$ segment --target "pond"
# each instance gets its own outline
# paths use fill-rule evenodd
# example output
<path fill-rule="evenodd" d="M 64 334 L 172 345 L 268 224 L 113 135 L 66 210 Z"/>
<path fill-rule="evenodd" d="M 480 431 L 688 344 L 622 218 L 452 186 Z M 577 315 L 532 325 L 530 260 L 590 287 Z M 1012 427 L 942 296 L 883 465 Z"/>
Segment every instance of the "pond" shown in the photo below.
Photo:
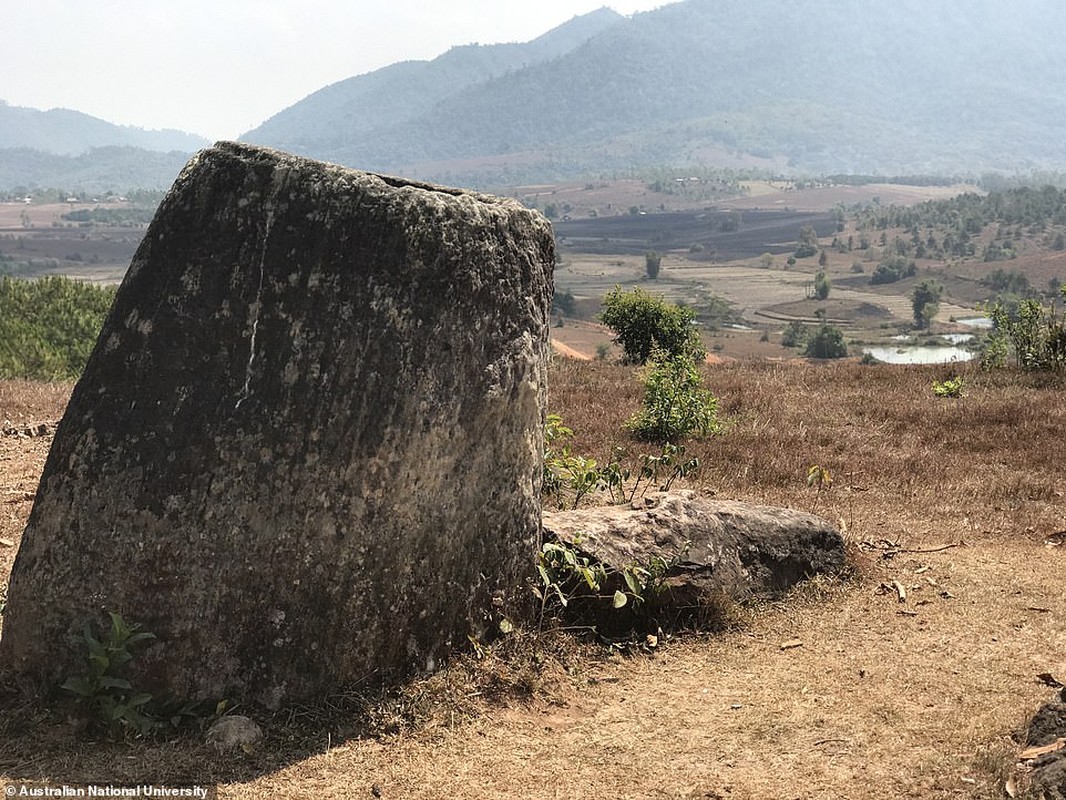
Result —
<path fill-rule="evenodd" d="M 879 361 L 891 364 L 933 364 L 970 361 L 975 357 L 974 353 L 961 346 L 873 346 L 863 348 L 863 352 L 870 355 Z"/>
<path fill-rule="evenodd" d="M 973 318 L 959 319 L 958 318 L 957 323 L 964 326 L 977 328 L 988 329 L 992 328 L 993 322 L 989 317 L 982 316 Z"/>

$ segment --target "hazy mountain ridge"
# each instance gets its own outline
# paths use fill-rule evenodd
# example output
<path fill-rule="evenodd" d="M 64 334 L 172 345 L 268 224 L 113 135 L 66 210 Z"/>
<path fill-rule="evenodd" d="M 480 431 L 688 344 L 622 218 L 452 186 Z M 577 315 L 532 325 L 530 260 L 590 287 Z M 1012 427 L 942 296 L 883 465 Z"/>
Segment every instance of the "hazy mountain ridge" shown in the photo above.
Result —
<path fill-rule="evenodd" d="M 439 162 L 451 162 L 449 179 L 477 181 L 477 168 L 455 167 L 457 160 L 522 154 L 526 162 L 565 162 L 570 168 L 599 169 L 639 163 L 683 163 L 705 147 L 721 147 L 783 160 L 804 171 L 901 171 L 1015 169 L 1066 164 L 1066 68 L 1058 57 L 1057 33 L 1066 23 L 1066 7 L 1047 0 L 1019 0 L 1007 8 L 990 0 L 901 0 L 897 3 L 846 7 L 828 0 L 772 0 L 755 5 L 739 0 L 690 0 L 614 22 L 561 55 L 477 80 L 442 82 L 445 91 L 416 99 L 407 93 L 402 115 L 380 112 L 366 94 L 351 102 L 359 108 L 360 126 L 354 130 L 341 114 L 304 116 L 311 106 L 295 105 L 243 139 L 298 151 L 361 168 L 441 178 Z M 333 106 L 344 106 L 344 94 L 381 78 L 380 72 L 334 86 Z M 317 138 L 271 139 L 270 130 L 301 128 L 330 132 Z M 437 78 L 447 66 L 444 57 L 420 67 L 428 80 Z"/>
<path fill-rule="evenodd" d="M 486 83 L 497 77 L 562 56 L 588 39 L 621 22 L 624 18 L 606 7 L 574 19 L 529 42 L 486 45 L 474 44 L 454 47 L 431 61 L 405 61 L 330 85 L 268 119 L 261 125 L 241 137 L 243 141 L 270 142 L 272 146 L 298 153 L 344 153 L 362 136 L 387 140 L 397 128 L 410 125 L 425 111 L 470 87 Z M 321 126 L 322 120 L 330 120 L 330 126 Z"/>
<path fill-rule="evenodd" d="M 17 187 L 66 189 L 80 192 L 103 193 L 109 190 L 122 192 L 134 189 L 168 189 L 189 158 L 189 154 L 178 151 L 161 152 L 132 147 L 100 147 L 75 156 L 47 153 L 29 148 L 0 148 L 0 190 L 8 190 Z"/>
<path fill-rule="evenodd" d="M 433 60 L 402 62 L 327 86 L 265 121 L 241 139 L 359 168 L 457 184 L 488 186 L 566 178 L 598 171 L 662 165 L 761 166 L 802 173 L 975 174 L 990 170 L 1066 169 L 1066 61 L 1060 58 L 1059 32 L 1066 27 L 1066 5 L 1053 0 L 898 0 L 891 4 L 842 4 L 833 0 L 688 0 L 626 18 L 606 8 L 574 19 L 527 43 L 457 46 Z M 0 103 L 0 188 L 23 185 L 84 187 L 91 191 L 167 185 L 188 155 L 209 142 L 187 133 L 120 127 L 73 111 L 21 109 Z"/>
<path fill-rule="evenodd" d="M 190 153 L 210 144 L 202 137 L 176 130 L 144 130 L 136 127 L 116 125 L 78 111 L 60 108 L 46 111 L 10 105 L 0 100 L 0 149 L 27 148 L 56 155 L 77 156 L 96 148 L 109 147 L 135 147 L 150 151 L 163 152 L 179 151 Z"/>

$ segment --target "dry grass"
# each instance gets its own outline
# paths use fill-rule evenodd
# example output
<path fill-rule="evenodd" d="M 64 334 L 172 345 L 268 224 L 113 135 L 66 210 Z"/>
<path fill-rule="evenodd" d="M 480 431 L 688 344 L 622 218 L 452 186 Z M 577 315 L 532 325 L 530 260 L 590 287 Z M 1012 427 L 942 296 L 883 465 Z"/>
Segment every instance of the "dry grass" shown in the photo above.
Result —
<path fill-rule="evenodd" d="M 1061 388 L 1038 376 L 981 373 L 977 368 L 866 366 L 853 363 L 825 364 L 794 361 L 733 363 L 705 368 L 706 383 L 720 399 L 720 414 L 728 433 L 688 445 L 688 453 L 702 459 L 701 487 L 725 497 L 804 508 L 844 521 L 851 533 L 920 542 L 1007 535 L 1036 540 L 1065 526 L 1062 495 L 1066 490 L 1057 443 L 1066 437 L 1066 404 L 1061 403 Z M 549 406 L 561 412 L 576 436 L 573 450 L 602 459 L 620 445 L 633 455 L 653 449 L 630 440 L 620 424 L 639 407 L 641 393 L 636 369 L 615 364 L 556 362 Z M 930 390 L 933 380 L 947 377 L 961 369 L 966 394 L 961 400 L 937 399 Z M 835 480 L 830 492 L 814 493 L 806 486 L 807 469 L 817 464 L 830 470 Z"/>
<path fill-rule="evenodd" d="M 988 375 L 964 369 L 965 396 L 958 400 L 935 400 L 930 383 L 948 376 L 945 368 L 752 363 L 707 367 L 707 383 L 719 397 L 727 433 L 688 446 L 704 463 L 697 485 L 724 497 L 792 506 L 844 521 L 859 580 L 808 583 L 783 601 L 747 610 L 741 630 L 677 639 L 652 652 L 590 652 L 566 637 L 516 636 L 479 655 L 471 653 L 440 674 L 382 696 L 336 698 L 331 705 L 265 720 L 269 740 L 255 754 L 217 757 L 192 740 L 120 746 L 85 743 L 48 716 L 38 723 L 31 708 L 0 721 L 0 772 L 13 779 L 219 782 L 222 797 L 363 797 L 420 798 L 632 797 L 779 798 L 1001 797 L 1025 718 L 1051 695 L 1033 679 L 1037 672 L 1066 673 L 1065 548 L 1048 546 L 1048 536 L 1065 528 L 1060 446 L 1066 426 L 1062 387 L 1011 373 Z M 651 448 L 630 441 L 620 426 L 641 400 L 633 369 L 614 364 L 559 361 L 553 367 L 550 405 L 576 432 L 574 451 L 602 459 L 619 444 L 634 458 Z M 7 449 L 0 470 L 0 491 L 16 493 L 43 458 L 41 451 Z M 807 469 L 815 463 L 833 471 L 833 488 L 819 493 L 806 486 Z M 12 400 L 19 388 L 0 383 L 0 399 L 33 417 L 37 400 Z M 907 603 L 880 586 L 893 580 L 906 587 Z"/>

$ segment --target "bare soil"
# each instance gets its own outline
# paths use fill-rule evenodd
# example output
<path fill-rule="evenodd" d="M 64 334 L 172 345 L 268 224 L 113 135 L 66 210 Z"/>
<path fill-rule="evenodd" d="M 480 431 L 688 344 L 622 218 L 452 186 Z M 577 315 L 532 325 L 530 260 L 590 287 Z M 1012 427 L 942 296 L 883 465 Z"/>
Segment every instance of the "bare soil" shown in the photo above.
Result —
<path fill-rule="evenodd" d="M 192 737 L 169 742 L 112 744 L 84 741 L 64 721 L 32 708 L 0 718 L 0 773 L 4 780 L 209 783 L 225 798 L 575 798 L 999 798 L 1009 778 L 1024 790 L 1025 770 L 1014 766 L 1027 719 L 1052 693 L 1035 679 L 1038 673 L 1066 674 L 1066 507 L 1059 449 L 1066 431 L 1063 383 L 1009 373 L 963 372 L 965 397 L 954 401 L 934 399 L 929 386 L 945 369 L 741 362 L 706 367 L 705 380 L 719 398 L 726 433 L 688 447 L 705 465 L 692 487 L 718 496 L 796 507 L 840 521 L 849 543 L 852 575 L 806 585 L 781 601 L 737 609 L 739 628 L 719 634 L 664 637 L 656 648 L 582 645 L 568 635 L 539 636 L 522 632 L 427 679 L 413 682 L 390 702 L 359 706 L 336 699 L 333 710 L 296 709 L 273 717 L 259 715 L 268 739 L 254 752 L 217 756 Z M 619 444 L 634 458 L 648 449 L 630 440 L 621 425 L 641 401 L 634 369 L 615 364 L 559 360 L 552 366 L 550 404 L 576 432 L 574 451 L 601 459 Z M 0 436 L 0 555 L 5 576 L 30 507 L 50 437 Z M 69 388 L 0 382 L 0 416 L 13 428 L 58 419 Z M 836 480 L 825 492 L 808 488 L 804 477 L 812 463 L 828 468 Z M 403 716 L 403 703 L 419 712 Z"/>

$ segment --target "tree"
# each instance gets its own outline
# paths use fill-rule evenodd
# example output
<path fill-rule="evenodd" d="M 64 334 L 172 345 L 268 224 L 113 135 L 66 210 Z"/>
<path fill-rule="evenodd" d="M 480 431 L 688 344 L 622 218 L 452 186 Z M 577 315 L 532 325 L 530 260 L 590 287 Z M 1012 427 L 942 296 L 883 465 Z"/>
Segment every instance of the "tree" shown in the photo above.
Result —
<path fill-rule="evenodd" d="M 817 234 L 813 227 L 808 225 L 803 227 L 800 232 L 798 244 L 795 253 L 795 258 L 806 258 L 814 255 L 819 251 Z"/>
<path fill-rule="evenodd" d="M 60 276 L 48 276 L 35 280 L 22 280 L 4 276 L 0 281 L 0 378 L 27 378 L 41 380 L 69 379 L 78 377 L 88 360 L 115 294 L 115 287 L 101 287 Z"/>
<path fill-rule="evenodd" d="M 696 360 L 702 359 L 705 351 L 695 326 L 695 310 L 667 302 L 662 296 L 653 296 L 638 288 L 624 293 L 620 287 L 616 287 L 604 299 L 600 320 L 616 333 L 615 341 L 623 348 L 625 362 L 644 365 L 651 356 L 654 349 L 659 348 L 669 356 L 687 355 Z"/>
<path fill-rule="evenodd" d="M 890 256 L 879 263 L 871 275 L 870 284 L 874 285 L 892 283 L 917 274 L 917 264 L 912 260 L 908 261 L 902 256 Z"/>
<path fill-rule="evenodd" d="M 829 297 L 831 286 L 831 282 L 824 271 L 820 271 L 815 275 L 814 286 L 814 295 L 817 300 L 825 300 Z"/>
<path fill-rule="evenodd" d="M 659 274 L 661 263 L 661 254 L 654 250 L 646 251 L 645 257 L 646 259 L 646 273 L 649 279 L 656 280 Z"/>
<path fill-rule="evenodd" d="M 808 358 L 825 359 L 833 359 L 846 357 L 848 352 L 842 331 L 834 326 L 823 323 L 817 332 L 809 339 L 805 354 Z"/>
<path fill-rule="evenodd" d="M 1058 310 L 1054 301 L 1045 305 L 1034 299 L 1021 300 L 1014 312 L 998 301 L 987 311 L 993 323 L 993 329 L 986 341 L 981 357 L 982 366 L 989 368 L 1004 366 L 1009 351 L 1013 351 L 1017 365 L 1028 371 L 1062 371 L 1066 366 L 1066 317 Z M 1065 298 L 1066 290 L 1062 290 Z"/>
<path fill-rule="evenodd" d="M 918 328 L 927 328 L 939 309 L 939 304 L 943 291 L 943 286 L 937 281 L 927 278 L 916 285 L 912 294 L 912 306 L 915 323 Z"/>
<path fill-rule="evenodd" d="M 552 312 L 557 311 L 566 316 L 573 316 L 575 308 L 575 297 L 569 289 L 561 294 L 556 291 L 553 295 L 552 302 Z"/>

